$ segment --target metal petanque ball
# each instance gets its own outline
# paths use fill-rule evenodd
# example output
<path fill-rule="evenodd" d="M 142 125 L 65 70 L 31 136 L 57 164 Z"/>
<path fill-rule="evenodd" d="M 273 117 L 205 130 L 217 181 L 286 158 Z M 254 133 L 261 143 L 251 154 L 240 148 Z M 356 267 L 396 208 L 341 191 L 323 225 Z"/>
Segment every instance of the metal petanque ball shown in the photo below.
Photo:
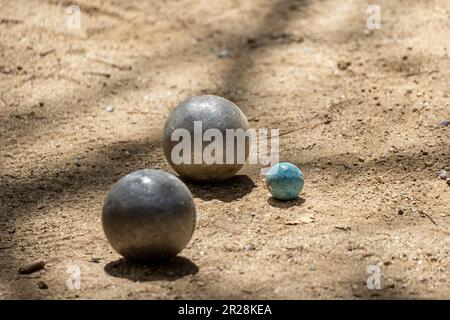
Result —
<path fill-rule="evenodd" d="M 183 178 L 193 181 L 224 181 L 237 173 L 248 158 L 250 142 L 246 137 L 243 143 L 237 143 L 238 139 L 227 139 L 227 129 L 231 129 L 246 132 L 249 128 L 248 121 L 240 109 L 230 101 L 222 97 L 211 95 L 204 95 L 189 98 L 178 105 L 170 114 L 165 124 L 163 135 L 163 147 L 166 158 L 174 170 Z M 218 143 L 214 137 L 205 138 L 205 134 L 210 128 L 221 133 L 220 146 L 222 154 L 214 153 L 219 161 L 209 162 L 204 156 L 203 151 L 212 143 Z M 189 134 L 190 140 L 189 144 L 190 148 L 185 155 L 183 150 L 183 156 L 187 156 L 188 161 L 176 161 L 173 157 L 174 149 L 183 139 L 174 139 L 173 135 L 180 131 Z M 226 160 L 227 151 L 234 154 L 233 161 Z M 201 131 L 197 128 L 201 124 Z"/>
<path fill-rule="evenodd" d="M 296 199 L 303 188 L 304 184 L 304 178 L 303 174 L 299 168 L 293 164 L 288 162 L 281 162 L 271 167 L 267 173 L 266 179 L 266 183 L 267 187 L 274 198 L 280 200 L 286 201 Z"/>
<path fill-rule="evenodd" d="M 107 196 L 102 210 L 102 224 L 105 235 L 112 247 L 125 258 L 132 260 L 152 261 L 156 262 L 166 260 L 175 256 L 187 245 L 191 238 L 195 227 L 196 214 L 192 196 L 189 190 L 183 182 L 173 175 L 161 170 L 144 169 L 136 171 L 122 178 L 114 184 Z"/>

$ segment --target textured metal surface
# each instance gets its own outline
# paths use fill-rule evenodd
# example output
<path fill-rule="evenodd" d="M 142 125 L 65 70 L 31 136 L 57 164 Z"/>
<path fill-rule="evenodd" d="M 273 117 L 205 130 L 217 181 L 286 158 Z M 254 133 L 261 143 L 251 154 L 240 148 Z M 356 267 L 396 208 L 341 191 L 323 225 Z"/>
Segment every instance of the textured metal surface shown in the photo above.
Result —
<path fill-rule="evenodd" d="M 297 198 L 299 194 L 302 190 L 304 186 L 304 178 L 303 174 L 299 168 L 293 164 L 288 162 L 283 162 L 275 165 L 271 167 L 267 173 L 266 180 L 266 184 L 270 192 L 275 199 L 282 200 L 293 200 Z"/>
<path fill-rule="evenodd" d="M 227 151 L 226 142 L 226 129 L 242 129 L 246 132 L 249 127 L 248 122 L 245 116 L 239 108 L 227 99 L 218 96 L 210 95 L 192 97 L 179 104 L 170 114 L 165 124 L 163 136 L 163 147 L 166 158 L 174 170 L 182 177 L 192 181 L 220 181 L 228 179 L 237 173 L 243 165 L 238 163 L 227 164 L 225 157 Z M 189 131 L 191 138 L 192 151 L 191 158 L 194 159 L 194 121 L 202 121 L 202 128 L 203 134 L 206 130 L 214 128 L 217 129 L 222 133 L 223 139 L 223 163 L 206 164 L 204 161 L 200 164 L 194 164 L 193 160 L 191 163 L 174 164 L 171 158 L 172 149 L 179 141 L 171 141 L 172 132 L 179 128 L 183 128 Z M 249 140 L 246 138 L 245 149 L 245 159 L 248 159 L 249 149 Z M 204 149 L 210 142 L 206 141 L 202 143 Z M 237 154 L 237 143 L 234 146 L 234 153 Z"/>
<path fill-rule="evenodd" d="M 103 229 L 108 240 L 114 249 L 127 259 L 134 260 L 159 261 L 176 256 L 190 241 L 195 227 L 196 215 L 192 195 L 184 183 L 176 177 L 164 171 L 147 169 L 134 172 L 120 179 L 112 188 L 107 196 L 103 207 L 102 218 Z"/>

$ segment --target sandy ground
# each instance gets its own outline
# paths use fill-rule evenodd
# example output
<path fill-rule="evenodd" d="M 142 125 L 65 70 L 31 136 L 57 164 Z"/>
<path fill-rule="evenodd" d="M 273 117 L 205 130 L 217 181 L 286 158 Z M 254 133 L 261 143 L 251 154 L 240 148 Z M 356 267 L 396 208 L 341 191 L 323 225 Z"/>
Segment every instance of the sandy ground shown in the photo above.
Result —
<path fill-rule="evenodd" d="M 81 30 L 70 30 L 66 26 L 68 0 L 0 0 L 0 298 L 105 298 L 124 299 L 231 298 L 318 299 L 329 298 L 450 298 L 449 258 L 450 230 L 450 187 L 435 175 L 440 168 L 450 170 L 450 127 L 439 126 L 440 121 L 450 118 L 450 75 L 448 51 L 450 47 L 450 5 L 449 1 L 380 0 L 382 29 L 369 31 L 366 26 L 368 1 L 221 0 L 217 1 L 81 1 Z M 122 260 L 107 243 L 100 224 L 101 207 L 108 189 L 120 177 L 139 168 L 159 168 L 173 172 L 165 161 L 161 145 L 161 129 L 170 110 L 187 97 L 206 93 L 222 95 L 236 103 L 246 114 L 253 128 L 277 128 L 286 134 L 281 137 L 281 159 L 300 165 L 307 180 L 300 200 L 282 204 L 270 199 L 258 166 L 246 165 L 232 181 L 215 185 L 189 185 L 195 198 L 199 220 L 192 241 L 176 260 L 164 267 L 137 265 Z M 367 289 L 368 267 L 376 265 L 382 274 L 380 291 Z M 37 260 L 45 260 L 46 268 L 28 275 L 18 275 L 18 268 Z M 80 271 L 80 289 L 67 287 L 78 267 Z"/>

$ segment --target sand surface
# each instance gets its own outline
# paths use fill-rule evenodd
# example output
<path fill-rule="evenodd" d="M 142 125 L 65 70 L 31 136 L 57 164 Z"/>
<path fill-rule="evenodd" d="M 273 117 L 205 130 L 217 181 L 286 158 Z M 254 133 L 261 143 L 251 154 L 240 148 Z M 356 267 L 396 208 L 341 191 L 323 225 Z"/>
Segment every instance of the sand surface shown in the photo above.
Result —
<path fill-rule="evenodd" d="M 322 299 L 327 298 L 450 298 L 450 187 L 435 175 L 440 168 L 450 170 L 450 127 L 439 126 L 440 121 L 450 118 L 450 19 L 450 1 L 379 0 L 382 22 L 380 30 L 368 30 L 366 25 L 368 1 L 357 0 L 299 1 L 282 0 L 158 1 L 78 0 L 81 11 L 81 30 L 67 28 L 69 0 L 1 0 L 0 13 L 0 298 L 70 299 L 75 298 L 139 299 L 222 298 Z M 300 200 L 283 204 L 270 199 L 259 166 L 246 165 L 233 180 L 215 185 L 190 185 L 198 212 L 197 227 L 190 245 L 169 266 L 157 267 L 138 265 L 121 260 L 104 238 L 100 218 L 103 201 L 112 183 L 125 174 L 141 168 L 159 168 L 173 172 L 164 158 L 161 143 L 162 128 L 169 111 L 185 98 L 202 94 L 218 94 L 236 103 L 247 116 L 252 128 L 277 128 L 282 134 L 280 160 L 296 163 L 305 173 L 305 187 Z M 380 291 L 367 289 L 369 266 L 377 266 L 382 274 Z M 45 269 L 27 275 L 18 275 L 18 268 L 36 260 L 45 260 Z M 80 289 L 67 286 L 76 274 L 80 270 Z"/>

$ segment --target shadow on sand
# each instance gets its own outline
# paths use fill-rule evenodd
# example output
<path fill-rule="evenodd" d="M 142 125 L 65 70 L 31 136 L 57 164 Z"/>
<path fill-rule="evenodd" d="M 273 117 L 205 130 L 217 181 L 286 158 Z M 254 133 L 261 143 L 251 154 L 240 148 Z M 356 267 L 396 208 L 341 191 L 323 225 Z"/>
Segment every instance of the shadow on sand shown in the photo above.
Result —
<path fill-rule="evenodd" d="M 163 264 L 154 265 L 146 263 L 140 263 L 127 260 L 123 258 L 109 263 L 105 267 L 105 272 L 111 276 L 119 278 L 125 278 L 134 281 L 146 282 L 151 281 L 159 281 L 163 280 L 168 281 L 173 281 L 181 278 L 185 276 L 196 274 L 199 270 L 198 266 L 190 260 L 184 257 L 178 256 Z"/>
<path fill-rule="evenodd" d="M 223 202 L 231 202 L 239 199 L 250 193 L 256 185 L 254 183 L 247 175 L 238 175 L 230 178 L 225 181 L 216 183 L 202 184 L 197 184 L 190 182 L 185 181 L 194 196 L 203 200 L 208 201 L 215 199 L 219 200 Z"/>

